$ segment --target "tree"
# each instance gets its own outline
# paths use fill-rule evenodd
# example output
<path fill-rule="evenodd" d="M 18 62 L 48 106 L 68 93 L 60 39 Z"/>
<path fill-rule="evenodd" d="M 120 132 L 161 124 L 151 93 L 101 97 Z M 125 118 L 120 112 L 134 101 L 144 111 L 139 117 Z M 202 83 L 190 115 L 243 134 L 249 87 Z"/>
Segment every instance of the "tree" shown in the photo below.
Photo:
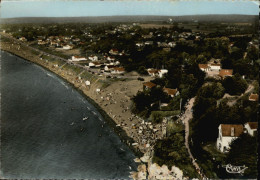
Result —
<path fill-rule="evenodd" d="M 144 66 L 140 66 L 137 70 L 138 73 L 143 75 L 147 75 L 148 73 L 145 67 Z"/>
<path fill-rule="evenodd" d="M 145 110 L 149 110 L 151 102 L 149 95 L 144 92 L 142 92 L 138 91 L 138 92 L 132 99 L 134 103 L 134 107 L 133 110 L 135 113 L 139 113 Z"/>
<path fill-rule="evenodd" d="M 229 93 L 231 95 L 241 95 L 239 94 L 244 93 L 247 88 L 247 83 L 244 79 L 243 80 L 239 74 L 235 74 L 233 77 L 226 77 L 222 82 L 222 84 L 228 94 Z"/>
<path fill-rule="evenodd" d="M 201 96 L 206 98 L 210 98 L 221 99 L 219 98 L 223 97 L 225 90 L 222 85 L 222 84 L 218 82 L 216 84 L 214 81 L 214 83 L 202 86 L 199 90 L 198 92 L 198 96 Z"/>
<path fill-rule="evenodd" d="M 246 165 L 244 166 L 248 167 L 245 171 L 243 178 L 256 178 L 257 176 L 257 150 L 257 141 L 256 137 L 252 137 L 247 134 L 242 134 L 240 137 L 232 142 L 230 147 L 231 149 L 227 156 L 226 161 L 227 164 L 230 164 L 229 163 L 235 166 L 241 166 Z"/>
<path fill-rule="evenodd" d="M 169 100 L 169 98 L 167 94 L 163 91 L 161 87 L 154 87 L 156 88 L 152 88 L 150 92 L 150 98 L 151 102 L 161 101 L 164 102 L 168 102 Z"/>
<path fill-rule="evenodd" d="M 194 103 L 193 110 L 193 114 L 195 119 L 199 119 L 210 107 L 215 107 L 216 105 L 217 104 L 215 99 L 213 98 L 206 98 L 202 96 L 197 96 Z"/>

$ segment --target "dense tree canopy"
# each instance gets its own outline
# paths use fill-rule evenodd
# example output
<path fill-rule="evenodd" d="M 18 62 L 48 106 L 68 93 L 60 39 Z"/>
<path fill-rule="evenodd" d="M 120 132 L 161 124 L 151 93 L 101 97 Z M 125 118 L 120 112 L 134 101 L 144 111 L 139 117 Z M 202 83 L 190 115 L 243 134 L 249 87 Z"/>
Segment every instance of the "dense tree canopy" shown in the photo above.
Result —
<path fill-rule="evenodd" d="M 258 158 L 257 147 L 257 139 L 256 137 L 252 137 L 246 134 L 242 134 L 241 137 L 232 142 L 230 147 L 232 148 L 228 154 L 226 161 L 227 165 L 229 163 L 236 166 L 241 166 L 246 165 L 244 166 L 248 167 L 245 171 L 244 175 L 240 177 L 247 178 L 256 178 L 258 173 L 257 162 Z"/>

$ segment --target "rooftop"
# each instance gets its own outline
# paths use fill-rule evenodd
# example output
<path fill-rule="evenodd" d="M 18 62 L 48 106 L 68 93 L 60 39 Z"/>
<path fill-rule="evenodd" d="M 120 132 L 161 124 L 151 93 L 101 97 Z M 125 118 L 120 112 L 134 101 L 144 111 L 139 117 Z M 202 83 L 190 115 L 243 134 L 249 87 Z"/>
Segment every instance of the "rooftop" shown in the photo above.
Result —
<path fill-rule="evenodd" d="M 221 124 L 222 136 L 230 136 L 231 138 L 231 128 L 234 128 L 234 136 L 232 137 L 239 137 L 243 132 L 243 125 L 237 124 Z"/>
<path fill-rule="evenodd" d="M 151 82 L 146 82 L 144 83 L 143 84 L 143 85 L 149 88 L 155 87 L 157 85 Z"/>

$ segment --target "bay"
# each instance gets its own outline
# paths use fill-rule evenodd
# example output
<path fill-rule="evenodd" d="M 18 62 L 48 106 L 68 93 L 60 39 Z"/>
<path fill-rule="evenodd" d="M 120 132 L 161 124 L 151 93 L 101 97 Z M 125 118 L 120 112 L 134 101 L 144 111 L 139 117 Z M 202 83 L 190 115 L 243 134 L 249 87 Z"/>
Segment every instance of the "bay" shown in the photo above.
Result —
<path fill-rule="evenodd" d="M 133 160 L 135 157 L 131 150 L 125 145 L 106 123 L 106 122 L 96 109 L 77 91 L 66 82 L 54 74 L 41 67 L 9 53 L 1 51 L 1 79 L 0 83 L 1 87 L 1 177 L 17 179 L 20 178 L 48 178 L 57 179 L 78 178 L 98 179 L 102 178 L 109 179 L 128 179 L 130 171 L 136 170 L 137 166 Z M 84 116 L 89 118 L 83 122 Z"/>

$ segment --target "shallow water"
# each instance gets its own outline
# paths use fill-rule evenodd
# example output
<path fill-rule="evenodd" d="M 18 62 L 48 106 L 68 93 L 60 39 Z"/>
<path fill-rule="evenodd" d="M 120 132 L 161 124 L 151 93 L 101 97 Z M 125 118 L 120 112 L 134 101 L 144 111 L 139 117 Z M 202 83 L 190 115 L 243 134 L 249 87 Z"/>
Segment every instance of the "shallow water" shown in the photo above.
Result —
<path fill-rule="evenodd" d="M 52 73 L 35 64 L 26 61 L 18 57 L 2 51 L 1 54 L 1 158 L 1 176 L 7 178 L 77 178 L 87 178 L 94 179 L 104 178 L 108 179 L 121 178 L 128 178 L 129 172 L 135 170 L 137 166 L 133 160 L 136 157 L 111 129 L 105 122 L 103 118 L 93 106 L 79 93 L 67 83 Z M 83 117 L 89 117 L 87 120 L 83 121 Z"/>

